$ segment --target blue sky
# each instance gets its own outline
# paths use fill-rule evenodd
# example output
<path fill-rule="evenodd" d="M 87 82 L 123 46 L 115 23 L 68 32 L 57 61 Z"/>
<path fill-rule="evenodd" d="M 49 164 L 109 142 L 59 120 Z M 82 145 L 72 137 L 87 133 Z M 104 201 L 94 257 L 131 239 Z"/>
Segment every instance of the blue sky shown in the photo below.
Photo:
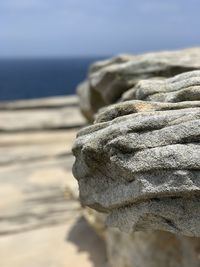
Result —
<path fill-rule="evenodd" d="M 135 53 L 147 51 L 176 48 L 200 45 L 200 0 L 194 0 L 101 0 L 0 0 L 0 57 L 19 57 L 68 56 L 109 55 L 124 53 Z"/>

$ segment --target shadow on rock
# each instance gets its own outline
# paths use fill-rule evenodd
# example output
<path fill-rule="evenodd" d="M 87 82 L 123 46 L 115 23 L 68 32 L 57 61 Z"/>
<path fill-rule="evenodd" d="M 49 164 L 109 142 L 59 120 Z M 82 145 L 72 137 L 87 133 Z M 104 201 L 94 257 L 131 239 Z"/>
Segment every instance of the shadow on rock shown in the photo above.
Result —
<path fill-rule="evenodd" d="M 93 264 L 94 267 L 103 267 L 107 266 L 107 262 L 106 249 L 104 241 L 98 236 L 94 230 L 87 222 L 84 218 L 85 217 L 80 217 L 76 222 L 71 229 L 69 233 L 66 237 L 66 240 L 71 242 L 76 245 L 77 248 L 79 253 L 83 252 L 87 252 L 90 259 Z"/>

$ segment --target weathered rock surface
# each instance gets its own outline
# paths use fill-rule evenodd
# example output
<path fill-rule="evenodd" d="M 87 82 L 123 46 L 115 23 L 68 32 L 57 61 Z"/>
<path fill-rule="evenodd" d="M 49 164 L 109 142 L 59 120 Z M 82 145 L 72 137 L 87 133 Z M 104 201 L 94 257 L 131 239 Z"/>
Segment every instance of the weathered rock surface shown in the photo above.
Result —
<path fill-rule="evenodd" d="M 28 108 L 27 110 L 16 108 L 16 110 L 10 110 L 8 109 L 0 110 L 0 132 L 7 132 L 28 131 L 36 131 L 45 130 L 66 129 L 80 127 L 86 123 L 83 117 L 81 116 L 77 106 L 70 106 L 72 105 L 64 107 L 56 108 Z"/>
<path fill-rule="evenodd" d="M 88 77 L 87 88 L 83 86 L 78 90 L 79 92 L 81 107 L 83 114 L 90 114 L 90 121 L 99 108 L 116 102 L 120 99 L 123 93 L 137 84 L 138 80 L 156 77 L 168 77 L 188 71 L 200 69 L 200 48 L 193 48 L 191 49 L 187 49 L 176 51 L 157 52 L 134 56 L 132 55 L 127 55 L 121 56 L 100 62 L 98 62 L 91 66 Z M 88 92 L 83 92 L 85 90 Z M 183 96 L 178 97 L 182 98 Z"/>
<path fill-rule="evenodd" d="M 86 119 L 90 122 L 92 122 L 94 118 L 94 115 L 98 110 L 100 108 L 104 105 L 100 96 L 97 92 L 90 90 L 90 86 L 88 82 L 86 81 L 79 85 L 77 89 L 77 93 L 79 97 L 80 101 L 80 108 L 82 112 Z"/>
<path fill-rule="evenodd" d="M 0 113 L 9 112 L 9 121 L 2 121 L 1 115 L 0 124 L 5 131 L 0 132 L 0 194 L 1 198 L 0 207 L 0 266 L 5 267 L 50 267 L 62 267 L 66 266 L 87 267 L 95 266 L 100 267 L 106 267 L 106 255 L 104 243 L 83 218 L 83 213 L 78 198 L 78 190 L 77 183 L 73 177 L 71 171 L 73 160 L 71 152 L 71 147 L 75 137 L 77 129 L 84 121 L 79 111 L 77 97 L 56 98 L 0 103 Z M 48 122 L 49 127 L 43 125 L 39 114 L 45 114 Z M 60 118 L 63 109 L 68 110 L 69 117 Z M 26 120 L 20 122 L 22 111 Z M 59 119 L 59 127 L 56 126 L 56 119 Z M 55 113 L 58 116 L 50 116 Z"/>
<path fill-rule="evenodd" d="M 96 63 L 91 67 L 87 87 L 90 97 L 87 105 L 91 120 L 97 112 L 94 125 L 81 130 L 78 135 L 73 150 L 76 160 L 73 168 L 73 172 L 79 183 L 80 197 L 82 204 L 96 210 L 86 209 L 85 216 L 98 233 L 106 239 L 109 262 L 111 267 L 169 267 L 177 267 L 200 266 L 199 254 L 200 250 L 200 219 L 199 215 L 200 183 L 200 70 L 184 72 L 193 69 L 199 69 L 200 49 L 192 49 L 174 52 L 153 53 L 140 56 L 124 56 Z M 96 100 L 91 96 L 92 92 L 97 93 L 98 98 Z M 107 216 L 107 226 L 113 226 L 119 229 L 105 227 L 105 220 Z M 170 78 L 166 78 L 182 72 L 184 73 Z M 110 106 L 116 101 L 125 101 Z M 97 100 L 101 103 L 94 107 Z M 99 107 L 109 105 L 102 108 L 98 113 Z"/>
<path fill-rule="evenodd" d="M 189 101 L 200 100 L 200 71 L 189 71 L 191 72 L 186 72 L 167 79 L 162 79 L 142 80 L 137 83 L 135 87 L 126 92 L 122 97 L 122 101 L 125 100 L 135 99 L 148 101 L 169 102 L 174 102 Z"/>
<path fill-rule="evenodd" d="M 114 267 L 180 267 L 186 267 L 190 266 L 195 267 L 200 267 L 200 260 L 199 256 L 200 250 L 200 240 L 196 237 L 189 237 L 180 235 L 176 235 L 165 231 L 139 231 L 132 233 L 126 233 L 114 228 L 106 227 L 105 220 L 106 214 L 98 212 L 88 207 L 83 214 L 101 237 L 102 235 L 106 242 L 109 266 Z"/>
<path fill-rule="evenodd" d="M 64 223 L 71 216 L 80 215 L 80 206 L 77 200 L 78 196 L 77 185 L 71 174 L 71 170 L 73 159 L 71 152 L 71 146 L 75 137 L 77 129 L 60 129 L 55 128 L 47 131 L 43 126 L 39 127 L 41 118 L 38 116 L 38 112 L 44 112 L 54 125 L 54 117 L 51 117 L 52 112 L 59 113 L 65 103 L 65 108 L 72 112 L 76 109 L 77 113 L 77 118 L 81 121 L 82 117 L 78 110 L 78 102 L 76 97 L 71 97 L 62 100 L 59 98 L 55 98 L 35 100 L 1 103 L 2 113 L 8 111 L 12 120 L 7 122 L 12 131 L 5 131 L 0 133 L 0 147 L 1 151 L 0 158 L 0 191 L 2 196 L 0 214 L 0 236 L 13 234 L 40 228 Z M 34 122 L 33 126 L 38 126 L 38 131 L 32 131 L 29 125 L 29 121 Z M 27 120 L 21 122 L 21 112 L 27 116 Z M 71 125 L 73 117 L 64 119 Z M 19 123 L 23 123 L 24 127 L 19 131 Z M 31 118 L 28 118 L 29 112 L 31 112 Z M 7 123 L 0 121 L 0 124 Z"/>
<path fill-rule="evenodd" d="M 186 267 L 190 266 L 195 267 L 200 267 L 199 251 L 200 253 L 200 245 L 199 238 L 181 236 L 177 236 L 168 232 L 160 231 L 147 231 L 137 232 L 130 234 L 123 233 L 116 229 L 110 228 L 107 234 L 107 244 L 109 260 L 111 266 L 116 267 L 170 267 Z"/>
<path fill-rule="evenodd" d="M 50 160 L 55 157 L 59 158 L 71 156 L 71 143 L 75 136 L 77 130 L 71 129 L 67 131 L 66 130 L 56 131 L 38 132 L 34 133 L 30 132 L 20 133 L 14 133 L 1 134 L 0 145 L 1 150 L 0 159 L 0 166 L 11 164 L 22 163 L 26 163 L 31 161 L 44 160 Z"/>
<path fill-rule="evenodd" d="M 73 170 L 75 177 L 79 180 L 80 197 L 84 205 L 109 213 L 108 221 L 109 225 L 115 226 L 130 233 L 134 230 L 148 229 L 163 230 L 190 236 L 200 236 L 199 198 L 200 190 L 200 148 L 199 144 L 200 136 L 200 110 L 198 101 L 193 108 L 187 108 L 192 105 L 188 102 L 180 104 L 177 110 L 172 103 L 172 111 L 167 103 L 169 110 L 134 113 L 116 118 L 110 121 L 95 124 L 79 132 L 78 138 L 74 147 L 74 153 L 76 160 Z M 156 103 L 155 106 L 159 109 L 163 104 Z M 183 104 L 186 108 L 180 108 Z"/>
<path fill-rule="evenodd" d="M 75 106 L 77 107 L 79 103 L 77 96 L 71 95 L 73 96 L 65 96 L 51 97 L 35 99 L 25 100 L 8 101 L 4 101 L 0 102 L 0 110 L 13 110 L 22 109 L 26 110 L 31 109 L 38 109 L 55 108 L 70 107 Z"/>
<path fill-rule="evenodd" d="M 200 101 L 188 101 L 177 103 L 172 103 L 152 102 L 147 102 L 138 100 L 134 100 L 132 101 L 128 101 L 116 104 L 111 105 L 100 110 L 100 111 L 97 115 L 95 122 L 96 123 L 106 122 L 122 116 L 131 114 L 136 113 L 140 113 L 158 111 L 177 110 L 182 109 L 186 109 L 196 107 L 200 107 Z"/>

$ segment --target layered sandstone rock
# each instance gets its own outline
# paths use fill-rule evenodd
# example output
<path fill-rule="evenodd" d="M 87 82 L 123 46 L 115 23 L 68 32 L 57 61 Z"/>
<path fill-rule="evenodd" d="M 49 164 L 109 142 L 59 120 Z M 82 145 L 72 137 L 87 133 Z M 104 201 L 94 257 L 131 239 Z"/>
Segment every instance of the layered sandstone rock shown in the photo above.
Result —
<path fill-rule="evenodd" d="M 122 101 L 130 100 L 135 99 L 148 101 L 171 102 L 176 102 L 189 101 L 200 100 L 200 70 L 196 71 L 186 72 L 167 79 L 162 79 L 142 80 L 137 83 L 133 88 L 124 93 L 122 97 Z"/>
<path fill-rule="evenodd" d="M 180 267 L 186 267 L 190 266 L 195 267 L 199 267 L 200 265 L 199 252 L 200 254 L 200 243 L 199 238 L 191 237 L 179 236 L 172 234 L 168 232 L 160 231 L 142 231 L 129 234 L 124 233 L 112 228 L 107 231 L 107 243 L 109 262 L 111 267 Z"/>
<path fill-rule="evenodd" d="M 60 97 L 52 98 L 54 97 L 37 100 L 22 101 L 4 102 L 0 102 L 0 132 L 20 132 L 24 131 L 29 132 L 41 131 L 42 130 L 46 131 L 77 128 L 85 125 L 86 123 L 85 119 L 81 115 L 78 107 L 79 103 L 77 97 Z"/>
<path fill-rule="evenodd" d="M 158 77 L 168 77 L 188 71 L 200 69 L 200 48 L 193 48 L 191 49 L 187 49 L 176 51 L 157 52 L 134 56 L 132 55 L 125 55 L 103 61 L 98 62 L 91 66 L 88 77 L 87 86 L 82 86 L 78 89 L 82 111 L 90 121 L 94 118 L 94 114 L 98 111 L 99 108 L 116 102 L 120 99 L 125 92 L 135 86 L 137 82 L 143 79 Z M 130 97 L 129 95 L 124 98 Z"/>
<path fill-rule="evenodd" d="M 74 97 L 57 97 L 42 99 L 8 102 L 0 102 L 0 194 L 1 198 L 0 209 L 0 267 L 50 267 L 73 266 L 77 267 L 106 266 L 106 255 L 103 242 L 82 217 L 83 213 L 78 200 L 78 189 L 77 184 L 71 173 L 73 158 L 71 151 L 71 147 L 76 135 L 77 128 L 84 125 L 84 119 L 79 112 L 78 99 Z"/>
<path fill-rule="evenodd" d="M 200 148 L 199 144 L 200 132 L 200 107 L 171 110 L 169 104 L 169 110 L 134 113 L 119 117 L 113 120 L 96 124 L 85 129 L 80 132 L 74 148 L 74 153 L 76 157 L 76 162 L 74 166 L 74 175 L 79 180 L 80 196 L 83 204 L 109 213 L 108 221 L 110 225 L 118 227 L 123 230 L 128 231 L 146 229 L 158 229 L 191 236 L 200 236 L 199 202 L 198 198 L 200 186 L 199 180 L 200 176 Z"/>
<path fill-rule="evenodd" d="M 123 100 L 134 99 L 112 105 L 102 109 L 98 112 L 94 124 L 80 131 L 77 137 L 73 150 L 76 160 L 72 171 L 79 182 L 80 198 L 83 205 L 104 213 L 107 217 L 107 225 L 115 227 L 119 229 L 107 228 L 105 236 L 111 266 L 124 267 L 130 266 L 141 267 L 174 266 L 172 267 L 200 266 L 199 254 L 200 248 L 200 210 L 199 206 L 200 186 L 200 77 L 200 71 L 193 71 L 166 79 L 143 80 L 137 83 L 129 94 L 129 99 L 122 96 Z"/>

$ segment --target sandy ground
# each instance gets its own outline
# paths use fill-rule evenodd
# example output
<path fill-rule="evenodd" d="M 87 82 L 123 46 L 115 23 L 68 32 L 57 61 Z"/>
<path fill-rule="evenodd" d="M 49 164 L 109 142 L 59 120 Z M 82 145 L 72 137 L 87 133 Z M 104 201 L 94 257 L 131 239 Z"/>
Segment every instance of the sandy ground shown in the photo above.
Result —
<path fill-rule="evenodd" d="M 70 150 L 76 134 L 77 129 L 85 123 L 78 111 L 77 100 L 73 98 L 60 101 L 59 99 L 47 101 L 33 102 L 12 103 L 8 105 L 0 105 L 0 118 L 4 118 L 5 114 L 9 113 L 9 121 L 0 120 L 0 129 L 4 129 L 0 134 L 0 193 L 1 197 L 0 208 L 0 267 L 100 267 L 106 267 L 106 257 L 105 244 L 84 219 L 80 205 L 77 199 L 78 193 L 77 184 L 71 173 L 72 164 L 74 160 Z M 71 115 L 59 120 L 58 129 L 56 121 L 60 114 L 64 116 Z M 22 121 L 22 111 L 26 120 Z M 31 120 L 27 117 L 31 114 Z M 33 128 L 35 123 L 37 129 Z M 62 120 L 65 125 L 62 127 Z M 56 117 L 51 116 L 56 113 Z"/>

